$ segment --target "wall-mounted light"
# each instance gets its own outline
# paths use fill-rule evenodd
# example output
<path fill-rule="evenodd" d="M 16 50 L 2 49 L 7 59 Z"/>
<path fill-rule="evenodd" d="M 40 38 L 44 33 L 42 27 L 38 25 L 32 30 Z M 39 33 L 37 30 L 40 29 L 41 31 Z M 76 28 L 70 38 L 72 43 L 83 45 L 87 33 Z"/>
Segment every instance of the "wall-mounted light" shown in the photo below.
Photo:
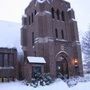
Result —
<path fill-rule="evenodd" d="M 77 67 L 78 67 L 78 60 L 76 58 L 74 61 L 74 66 Z"/>

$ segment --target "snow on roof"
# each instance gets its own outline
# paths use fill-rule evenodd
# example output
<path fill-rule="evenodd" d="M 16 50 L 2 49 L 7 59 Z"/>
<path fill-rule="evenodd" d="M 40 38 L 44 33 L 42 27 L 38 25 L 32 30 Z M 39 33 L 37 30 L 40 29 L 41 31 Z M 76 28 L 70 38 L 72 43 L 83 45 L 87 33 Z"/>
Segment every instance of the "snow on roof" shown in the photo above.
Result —
<path fill-rule="evenodd" d="M 37 1 L 39 3 L 44 3 L 46 1 L 50 4 L 50 1 L 49 0 L 37 0 L 36 3 L 37 5 Z"/>
<path fill-rule="evenodd" d="M 37 15 L 39 14 L 40 15 L 51 14 L 51 12 L 44 10 L 46 11 L 41 12 L 37 12 L 36 16 Z"/>
<path fill-rule="evenodd" d="M 40 3 L 42 3 L 46 1 L 47 0 L 36 0 Z"/>
<path fill-rule="evenodd" d="M 67 42 L 67 40 L 63 39 L 57 39 L 55 40 L 60 41 Z"/>
<path fill-rule="evenodd" d="M 72 21 L 76 21 L 73 17 L 72 20 Z"/>
<path fill-rule="evenodd" d="M 12 66 L 8 67 L 0 67 L 0 69 L 14 69 L 14 67 Z"/>
<path fill-rule="evenodd" d="M 42 57 L 36 57 L 28 56 L 27 58 L 30 64 L 31 63 L 46 63 L 45 59 Z"/>
<path fill-rule="evenodd" d="M 0 19 L 0 47 L 4 47 L 7 48 L 5 47 L 10 48 L 17 48 L 18 52 L 22 52 L 21 46 L 20 43 L 20 32 L 21 24 L 15 23 L 14 22 L 2 21 Z"/>
<path fill-rule="evenodd" d="M 68 11 L 71 11 L 72 9 L 73 8 L 68 8 L 67 12 Z"/>
<path fill-rule="evenodd" d="M 46 1 L 50 4 L 50 1 L 49 0 L 36 0 L 35 7 L 37 4 L 38 3 L 44 3 Z M 53 1 L 54 0 L 52 0 L 52 1 Z"/>

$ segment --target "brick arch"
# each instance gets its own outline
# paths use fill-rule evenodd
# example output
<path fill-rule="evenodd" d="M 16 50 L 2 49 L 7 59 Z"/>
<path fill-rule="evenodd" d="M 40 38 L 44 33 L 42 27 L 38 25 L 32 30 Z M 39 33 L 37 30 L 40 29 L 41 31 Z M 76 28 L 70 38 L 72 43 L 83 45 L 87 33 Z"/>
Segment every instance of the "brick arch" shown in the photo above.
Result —
<path fill-rule="evenodd" d="M 58 52 L 55 58 L 56 58 L 56 72 L 57 74 L 60 73 L 67 78 L 69 78 L 69 58 L 70 60 L 68 53 L 64 51 L 59 51 L 61 52 Z M 59 66 L 61 70 L 59 72 L 58 68 Z"/>
<path fill-rule="evenodd" d="M 69 58 L 69 57 L 68 53 L 64 51 L 61 51 L 57 53 L 55 57 L 56 58 L 61 55 L 63 55 Z"/>

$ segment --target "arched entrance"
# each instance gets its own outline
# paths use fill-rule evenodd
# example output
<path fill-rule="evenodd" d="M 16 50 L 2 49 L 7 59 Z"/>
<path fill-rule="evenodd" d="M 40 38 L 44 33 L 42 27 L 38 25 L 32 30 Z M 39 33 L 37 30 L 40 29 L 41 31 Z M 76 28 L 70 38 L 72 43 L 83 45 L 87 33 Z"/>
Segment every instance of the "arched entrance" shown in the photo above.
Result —
<path fill-rule="evenodd" d="M 66 59 L 68 59 L 66 54 L 64 53 L 60 53 L 57 55 L 56 64 L 56 76 L 59 77 L 64 76 L 62 77 L 69 78 L 69 74 L 68 65 L 68 60 Z"/>

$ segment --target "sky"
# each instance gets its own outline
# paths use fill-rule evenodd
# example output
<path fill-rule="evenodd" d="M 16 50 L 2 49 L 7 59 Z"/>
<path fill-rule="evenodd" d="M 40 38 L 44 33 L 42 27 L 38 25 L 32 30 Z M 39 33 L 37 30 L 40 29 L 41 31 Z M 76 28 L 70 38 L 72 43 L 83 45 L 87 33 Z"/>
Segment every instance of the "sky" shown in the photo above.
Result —
<path fill-rule="evenodd" d="M 0 0 L 0 20 L 10 21 L 15 22 L 21 23 L 21 20 L 23 14 L 24 16 L 24 11 L 26 7 L 27 7 L 31 0 Z M 73 8 L 75 12 L 75 16 L 78 23 L 78 27 L 80 32 L 88 30 L 90 25 L 90 11 L 89 13 L 90 7 L 90 0 L 65 0 L 68 1 L 71 3 L 71 7 Z"/>

